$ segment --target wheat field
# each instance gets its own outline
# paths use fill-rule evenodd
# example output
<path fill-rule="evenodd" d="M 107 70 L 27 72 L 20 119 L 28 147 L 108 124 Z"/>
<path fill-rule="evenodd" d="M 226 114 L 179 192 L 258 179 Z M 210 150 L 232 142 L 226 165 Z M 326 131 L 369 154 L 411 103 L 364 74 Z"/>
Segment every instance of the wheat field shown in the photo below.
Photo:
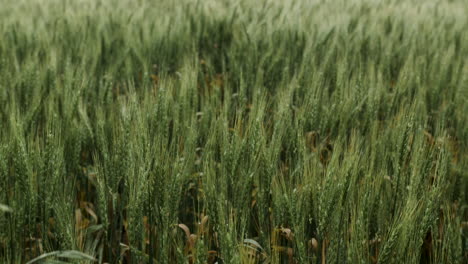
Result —
<path fill-rule="evenodd" d="M 60 263 L 151 263 L 263 264 L 388 263 L 468 263 L 468 4 L 466 0 L 346 0 L 229 0 L 101 0 L 1 0 L 0 5 L 0 264 Z"/>

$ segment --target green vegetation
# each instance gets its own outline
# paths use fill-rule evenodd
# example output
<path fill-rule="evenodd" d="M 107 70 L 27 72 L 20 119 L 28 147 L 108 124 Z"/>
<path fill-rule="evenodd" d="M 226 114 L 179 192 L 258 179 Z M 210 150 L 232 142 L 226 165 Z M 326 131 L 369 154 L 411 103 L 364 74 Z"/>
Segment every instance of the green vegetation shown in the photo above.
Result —
<path fill-rule="evenodd" d="M 0 263 L 289 263 L 466 263 L 468 256 L 468 7 L 465 0 L 322 1 L 292 0 L 233 1 L 145 0 L 2 0 L 0 6 Z"/>

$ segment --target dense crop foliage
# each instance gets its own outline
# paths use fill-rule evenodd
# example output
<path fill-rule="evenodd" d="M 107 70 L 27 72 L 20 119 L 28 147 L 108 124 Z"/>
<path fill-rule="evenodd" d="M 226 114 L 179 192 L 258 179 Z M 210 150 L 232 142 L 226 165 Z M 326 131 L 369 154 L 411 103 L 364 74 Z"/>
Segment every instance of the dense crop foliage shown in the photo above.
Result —
<path fill-rule="evenodd" d="M 468 5 L 465 0 L 321 1 L 297 0 L 176 1 L 124 0 L 1 0 L 0 5 L 0 263 L 361 263 L 466 263 L 468 256 Z"/>

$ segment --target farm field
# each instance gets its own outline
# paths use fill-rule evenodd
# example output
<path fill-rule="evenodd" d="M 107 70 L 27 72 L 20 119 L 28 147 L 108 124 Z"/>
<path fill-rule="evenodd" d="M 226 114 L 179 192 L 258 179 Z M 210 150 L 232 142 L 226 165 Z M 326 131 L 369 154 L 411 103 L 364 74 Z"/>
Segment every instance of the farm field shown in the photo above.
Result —
<path fill-rule="evenodd" d="M 0 0 L 0 264 L 38 263 L 125 264 L 141 263 L 274 264 L 330 263 L 409 264 L 468 263 L 468 4 L 466 0 L 398 0 L 382 1 L 360 0 L 257 0 L 157 0 Z"/>

